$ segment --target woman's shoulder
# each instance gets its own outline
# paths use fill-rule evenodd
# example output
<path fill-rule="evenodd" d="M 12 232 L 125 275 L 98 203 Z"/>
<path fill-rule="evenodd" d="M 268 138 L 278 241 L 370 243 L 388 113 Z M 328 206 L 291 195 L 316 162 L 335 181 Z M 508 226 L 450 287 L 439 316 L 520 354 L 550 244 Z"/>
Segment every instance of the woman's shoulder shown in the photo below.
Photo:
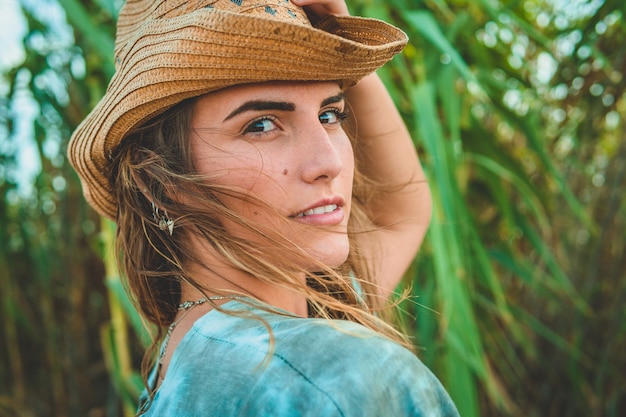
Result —
<path fill-rule="evenodd" d="M 219 406 L 221 415 L 269 415 L 280 416 L 305 415 L 346 416 L 350 415 L 369 416 L 457 415 L 444 410 L 454 410 L 445 392 L 435 377 L 410 351 L 364 327 L 352 322 L 299 318 L 273 313 L 231 302 L 226 305 L 224 313 L 215 310 L 198 320 L 177 348 L 158 396 L 157 403 L 164 398 L 169 402 L 184 395 L 198 397 L 190 401 L 188 397 L 185 407 L 199 407 L 211 403 L 213 408 Z"/>
<path fill-rule="evenodd" d="M 189 354 L 188 349 L 221 350 L 230 354 L 257 352 L 264 357 L 269 355 L 280 360 L 291 360 L 305 365 L 309 362 L 318 365 L 328 362 L 328 366 L 348 366 L 363 359 L 374 365 L 372 356 L 380 361 L 392 356 L 400 361 L 417 359 L 409 350 L 374 331 L 354 322 L 339 320 L 316 319 L 296 317 L 285 312 L 272 312 L 241 303 L 232 302 L 227 304 L 224 312 L 214 310 L 197 321 L 190 331 L 189 339 L 182 350 Z"/>

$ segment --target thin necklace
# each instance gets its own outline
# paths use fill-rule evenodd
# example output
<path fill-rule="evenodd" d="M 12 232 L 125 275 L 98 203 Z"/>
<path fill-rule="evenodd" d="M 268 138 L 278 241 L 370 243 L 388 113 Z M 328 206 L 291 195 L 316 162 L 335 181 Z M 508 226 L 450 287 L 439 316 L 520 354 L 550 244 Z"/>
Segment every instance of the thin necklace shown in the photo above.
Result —
<path fill-rule="evenodd" d="M 214 296 L 204 297 L 195 301 L 186 301 L 177 305 L 179 306 L 176 308 L 180 311 L 185 311 L 179 319 L 171 323 L 168 327 L 161 352 L 158 359 L 159 375 L 163 360 L 172 334 L 176 327 L 194 307 L 205 303 L 209 301 L 226 300 L 239 300 L 245 297 L 234 295 L 223 296 L 217 295 Z"/>

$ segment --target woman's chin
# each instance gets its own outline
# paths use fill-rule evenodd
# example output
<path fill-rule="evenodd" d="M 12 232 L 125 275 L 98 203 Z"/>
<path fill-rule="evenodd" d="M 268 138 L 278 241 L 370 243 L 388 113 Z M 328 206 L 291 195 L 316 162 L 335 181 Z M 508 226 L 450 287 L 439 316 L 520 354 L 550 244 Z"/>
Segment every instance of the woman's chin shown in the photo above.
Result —
<path fill-rule="evenodd" d="M 312 248 L 309 252 L 311 256 L 318 261 L 321 265 L 332 268 L 336 268 L 342 265 L 347 260 L 349 252 L 349 244 L 347 238 L 345 243 L 329 245 L 319 245 L 318 247 Z"/>

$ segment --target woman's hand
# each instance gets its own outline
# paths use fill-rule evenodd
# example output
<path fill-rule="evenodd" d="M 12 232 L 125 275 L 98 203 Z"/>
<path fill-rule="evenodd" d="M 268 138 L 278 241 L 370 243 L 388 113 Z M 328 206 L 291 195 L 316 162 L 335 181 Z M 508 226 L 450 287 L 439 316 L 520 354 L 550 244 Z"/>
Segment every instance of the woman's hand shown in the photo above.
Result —
<path fill-rule="evenodd" d="M 328 15 L 341 16 L 350 16 L 346 2 L 342 0 L 292 0 L 293 3 L 298 6 L 304 7 L 307 12 L 314 14 L 318 19 Z"/>

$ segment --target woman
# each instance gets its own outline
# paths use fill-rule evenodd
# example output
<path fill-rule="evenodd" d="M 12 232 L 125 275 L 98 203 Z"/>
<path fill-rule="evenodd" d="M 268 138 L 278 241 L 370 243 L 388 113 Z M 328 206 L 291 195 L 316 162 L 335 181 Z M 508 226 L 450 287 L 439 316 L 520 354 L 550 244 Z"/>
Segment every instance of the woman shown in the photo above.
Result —
<path fill-rule="evenodd" d="M 115 53 L 117 70 L 103 99 L 73 134 L 68 154 L 82 181 L 85 194 L 92 207 L 118 223 L 117 244 L 131 295 L 141 314 L 159 330 L 144 363 L 147 387 L 138 413 L 146 415 L 397 416 L 458 415 L 438 380 L 404 346 L 407 340 L 383 319 L 383 307 L 417 251 L 430 219 L 430 195 L 407 130 L 375 71 L 402 49 L 407 37 L 400 30 L 377 20 L 350 17 L 343 0 L 173 0 L 130 0 L 120 12 Z"/>

